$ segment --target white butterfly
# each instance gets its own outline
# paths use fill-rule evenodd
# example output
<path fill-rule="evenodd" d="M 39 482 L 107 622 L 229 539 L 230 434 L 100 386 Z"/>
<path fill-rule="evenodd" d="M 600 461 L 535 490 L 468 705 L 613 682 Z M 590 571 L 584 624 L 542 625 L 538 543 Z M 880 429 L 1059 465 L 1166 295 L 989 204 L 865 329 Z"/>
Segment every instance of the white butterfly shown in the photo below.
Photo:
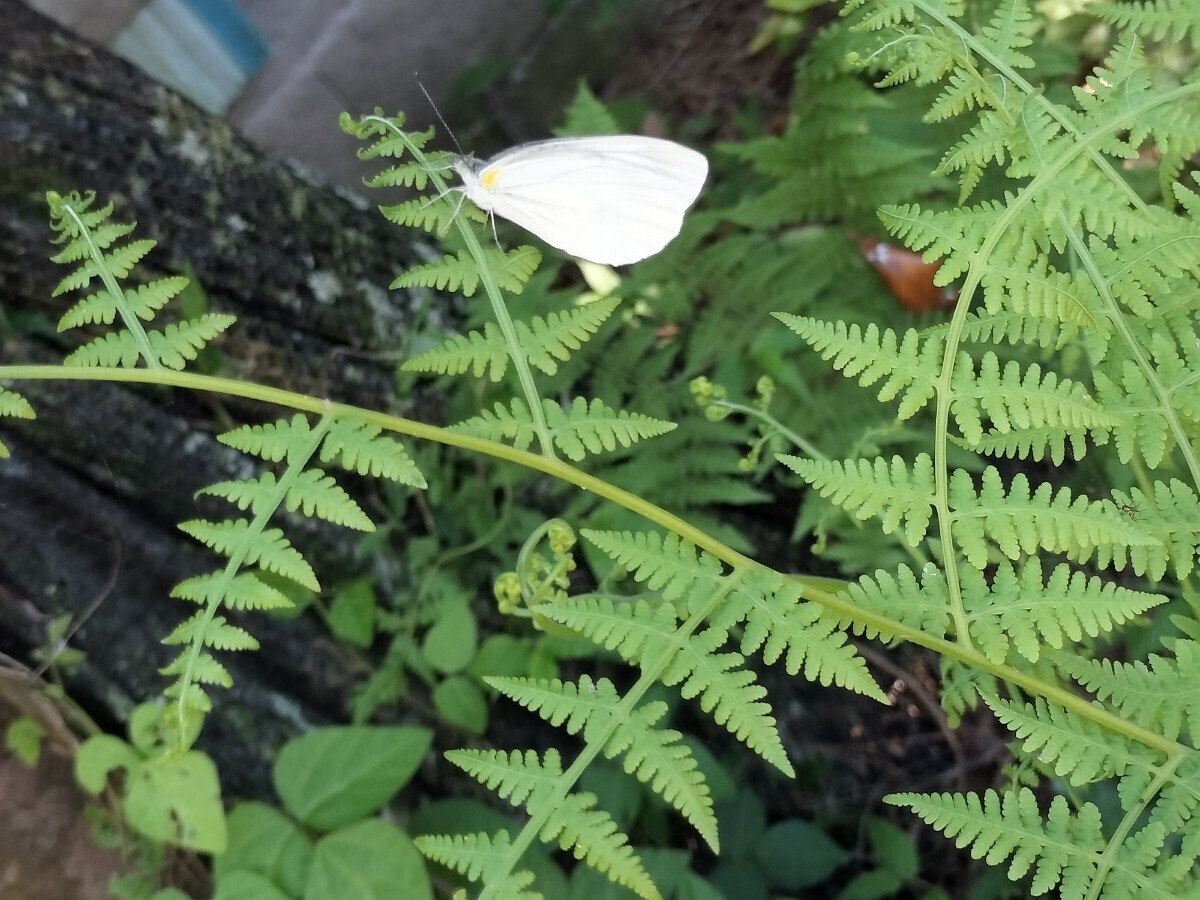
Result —
<path fill-rule="evenodd" d="M 516 223 L 563 252 L 592 262 L 611 265 L 631 264 L 656 254 L 681 231 L 683 214 L 694 202 L 705 181 L 709 165 L 702 154 L 671 141 L 635 135 L 620 135 L 557 139 L 522 144 L 485 161 L 456 156 L 452 165 L 463 181 L 462 192 L 481 209 Z"/>

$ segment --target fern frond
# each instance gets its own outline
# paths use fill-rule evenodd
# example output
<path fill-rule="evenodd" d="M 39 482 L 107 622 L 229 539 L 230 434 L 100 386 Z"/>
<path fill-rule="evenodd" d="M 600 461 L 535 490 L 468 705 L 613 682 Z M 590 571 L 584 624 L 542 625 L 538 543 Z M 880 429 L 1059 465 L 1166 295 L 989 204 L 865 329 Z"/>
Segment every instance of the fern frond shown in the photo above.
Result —
<path fill-rule="evenodd" d="M 1154 771 L 1164 760 L 1161 753 L 1140 743 L 1109 731 L 1094 722 L 1038 697 L 1032 705 L 985 694 L 983 698 L 999 719 L 1022 743 L 1022 751 L 1031 758 L 1052 764 L 1055 774 L 1075 785 L 1083 785 L 1114 776 L 1122 776 L 1121 796 L 1134 801 L 1153 779 Z"/>
<path fill-rule="evenodd" d="M 203 609 L 180 624 L 161 642 L 168 645 L 198 643 L 204 646 L 223 651 L 251 651 L 259 648 L 259 642 L 242 628 L 232 625 L 222 616 L 214 616 L 210 620 Z"/>
<path fill-rule="evenodd" d="M 695 759 L 679 731 L 654 727 L 668 710 L 662 702 L 650 702 L 628 714 L 618 709 L 621 699 L 610 681 L 582 675 L 578 683 L 526 678 L 485 678 L 489 685 L 525 708 L 536 713 L 556 727 L 563 726 L 570 735 L 583 732 L 585 740 L 595 740 L 594 735 L 606 735 L 602 753 L 609 759 L 621 756 L 624 770 L 649 786 L 683 815 L 716 853 L 718 846 L 717 824 L 708 787 Z"/>
<path fill-rule="evenodd" d="M 256 456 L 268 462 L 278 462 L 284 459 L 296 448 L 304 447 L 313 430 L 306 417 L 298 413 L 289 420 L 279 420 L 263 424 L 242 426 L 222 433 L 217 438 L 221 443 L 245 453 Z"/>
<path fill-rule="evenodd" d="M 902 565 L 894 573 L 879 569 L 871 576 L 864 576 L 845 587 L 845 598 L 856 606 L 908 626 L 919 629 L 935 637 L 945 637 L 950 631 L 949 596 L 944 574 L 934 565 L 925 565 L 920 574 L 920 581 L 912 570 Z M 872 624 L 848 617 L 838 623 L 868 638 L 882 637 L 888 639 L 896 636 Z"/>
<path fill-rule="evenodd" d="M 390 288 L 430 287 L 440 291 L 459 292 L 465 297 L 472 297 L 478 289 L 480 277 L 479 269 L 469 250 L 463 249 L 455 256 L 446 255 L 442 259 L 410 269 L 392 281 Z M 541 261 L 541 254 L 532 247 L 522 246 L 505 253 L 486 246 L 483 252 L 489 268 L 501 289 L 518 296 Z"/>
<path fill-rule="evenodd" d="M 910 546 L 918 546 L 926 535 L 932 515 L 935 490 L 933 462 L 929 454 L 921 453 L 910 470 L 901 456 L 893 456 L 890 467 L 883 458 L 851 460 L 814 460 L 780 454 L 779 459 L 813 486 L 823 496 L 862 520 L 876 516 L 880 518 L 882 530 L 889 535 L 903 523 L 905 539 Z"/>
<path fill-rule="evenodd" d="M 615 604 L 606 598 L 590 596 L 541 605 L 534 610 L 617 653 L 630 662 L 652 671 L 661 671 L 660 681 L 669 686 L 680 685 L 680 694 L 687 700 L 698 696 L 700 708 L 752 750 L 786 774 L 794 772 L 779 737 L 770 707 L 763 699 L 766 693 L 740 653 L 716 652 L 727 641 L 728 631 L 718 628 L 693 634 L 680 630 L 675 607 L 669 603 L 651 604 L 646 602 Z"/>
<path fill-rule="evenodd" d="M 538 837 L 545 841 L 557 840 L 563 850 L 569 850 L 588 865 L 647 900 L 657 900 L 660 896 L 653 882 L 611 816 L 595 807 L 596 796 L 586 793 L 562 793 L 563 772 L 558 752 L 551 748 L 540 760 L 534 751 L 506 753 L 500 750 L 454 750 L 447 752 L 446 758 L 503 798 L 517 805 L 526 805 L 530 815 L 543 821 Z"/>
<path fill-rule="evenodd" d="M 487 218 L 486 214 L 469 204 L 449 201 L 446 197 L 432 198 L 419 197 L 389 206 L 380 206 L 379 211 L 386 219 L 400 226 L 418 228 L 432 234 L 443 235 L 460 214 L 475 221 L 484 222 Z M 424 190 L 425 184 L 416 185 L 418 190 Z M 368 186 L 383 186 L 374 184 L 373 180 Z M 414 170 L 418 167 L 414 164 Z"/>
<path fill-rule="evenodd" d="M 977 370 L 969 354 L 961 353 L 952 378 L 953 399 L 950 411 L 969 446 L 983 440 L 984 433 L 981 414 L 989 418 L 993 433 L 1005 434 L 1010 431 L 1054 427 L 1064 434 L 1081 430 L 1097 435 L 1097 441 L 1105 442 L 1109 430 L 1119 425 L 1118 418 L 1110 414 L 1079 384 L 1059 377 L 1051 371 L 1044 374 L 1036 363 L 1023 368 L 1015 361 L 1008 361 L 1001 370 L 998 357 L 989 350 L 980 357 Z"/>
<path fill-rule="evenodd" d="M 169 276 L 147 284 L 143 284 L 125 292 L 125 299 L 131 312 L 139 318 L 148 321 L 152 319 L 155 313 L 181 292 L 190 283 L 184 276 Z M 118 301 L 106 290 L 101 290 L 82 299 L 62 316 L 57 327 L 60 332 L 90 324 L 112 324 L 119 311 Z"/>
<path fill-rule="evenodd" d="M 621 303 L 617 298 L 602 298 L 579 308 L 554 312 L 546 319 L 536 316 L 528 322 L 514 322 L 520 344 L 526 354 L 529 363 L 550 376 L 558 372 L 558 363 L 569 359 L 572 352 L 580 348 Z M 434 372 L 440 374 L 456 375 L 470 370 L 477 379 L 486 373 L 493 382 L 499 381 L 507 370 L 509 351 L 507 343 L 496 324 L 488 322 L 482 334 L 476 331 L 454 337 L 441 346 L 425 352 L 405 362 L 402 367 L 406 371 Z"/>
<path fill-rule="evenodd" d="M 1170 739 L 1176 739 L 1185 728 L 1192 746 L 1200 746 L 1200 644 L 1190 640 L 1177 640 L 1173 646 L 1174 658 L 1151 654 L 1148 665 L 1142 662 L 1122 663 L 1105 660 L 1087 660 L 1071 658 L 1059 662 L 1067 673 L 1101 701 L 1111 703 L 1123 716 L 1144 727 L 1152 729 Z"/>
<path fill-rule="evenodd" d="M 1169 566 L 1180 581 L 1187 578 L 1197 566 L 1197 551 L 1200 546 L 1200 499 L 1189 485 L 1173 477 L 1169 482 L 1154 481 L 1153 497 L 1147 496 L 1140 488 L 1131 488 L 1128 493 L 1113 491 L 1114 511 L 1126 518 L 1145 534 L 1157 539 L 1157 543 L 1128 548 L 1128 562 L 1134 572 L 1156 581 L 1162 578 Z M 1124 553 L 1098 554 L 1098 565 L 1112 565 L 1119 570 L 1125 568 L 1126 560 Z"/>
<path fill-rule="evenodd" d="M 884 378 L 877 395 L 882 402 L 901 397 L 897 417 L 901 420 L 907 419 L 924 407 L 935 394 L 935 384 L 940 374 L 943 341 L 936 335 L 922 335 L 911 329 L 905 331 L 901 340 L 891 328 L 881 331 L 873 322 L 864 330 L 858 325 L 839 321 L 829 322 L 777 312 L 776 317 L 810 344 L 824 360 L 829 361 L 848 378 L 858 376 L 858 384 L 867 387 Z"/>
<path fill-rule="evenodd" d="M 543 411 L 554 445 L 572 461 L 580 461 L 589 453 L 611 452 L 619 446 L 628 447 L 639 440 L 664 434 L 676 428 L 675 424 L 636 413 L 612 409 L 598 399 L 589 401 L 576 397 L 567 411 L 551 399 L 542 399 Z M 535 440 L 536 432 L 527 407 L 520 398 L 514 398 L 508 408 L 497 402 L 493 412 L 485 411 L 478 416 L 452 426 L 450 430 L 497 441 L 510 440 L 517 449 L 527 449 Z"/>
<path fill-rule="evenodd" d="M 156 362 L 170 369 L 182 370 L 188 361 L 194 360 L 208 342 L 231 326 L 236 320 L 235 316 L 223 314 L 205 314 L 194 319 L 169 325 L 164 330 L 145 332 Z M 125 330 L 104 335 L 74 349 L 64 360 L 64 364 L 74 366 L 133 367 L 142 355 L 142 348 L 133 332 Z"/>
<path fill-rule="evenodd" d="M 9 418 L 32 419 L 36 417 L 35 411 L 25 398 L 16 392 L 0 386 L 0 418 Z M 11 454 L 6 445 L 0 440 L 0 459 L 8 458 Z"/>
<path fill-rule="evenodd" d="M 703 592 L 716 583 L 722 573 L 722 566 L 719 560 L 672 533 L 663 536 L 656 532 L 605 532 L 583 529 L 582 536 L 627 570 L 635 580 L 646 585 L 649 590 L 660 592 L 663 598 L 670 601 L 685 600 L 689 591 L 696 587 Z"/>
<path fill-rule="evenodd" d="M 506 864 L 511 854 L 510 839 L 506 831 L 500 831 L 493 835 L 482 833 L 446 835 L 424 835 L 414 838 L 414 844 L 425 857 L 460 873 L 472 881 L 485 880 L 497 900 L 544 900 L 543 894 L 526 889 L 534 882 L 534 875 L 527 870 L 507 871 Z"/>
<path fill-rule="evenodd" d="M 225 688 L 231 687 L 233 682 L 228 670 L 210 654 L 203 650 L 194 655 L 188 647 L 166 667 L 159 670 L 161 674 L 168 676 L 181 676 L 190 665 L 191 669 L 191 680 L 187 683 L 189 689 L 200 684 L 214 685 Z M 176 681 L 164 690 L 166 696 L 180 696 L 181 681 Z M 198 707 L 206 710 L 210 707 L 207 695 L 203 695 L 202 706 Z"/>
<path fill-rule="evenodd" d="M 739 651 L 745 655 L 760 651 L 764 662 L 771 666 L 783 657 L 785 670 L 790 676 L 802 672 L 804 679 L 824 685 L 835 684 L 885 703 L 889 702 L 885 693 L 879 688 L 862 658 L 848 641 L 839 621 L 818 604 L 802 601 L 803 586 L 798 582 L 787 580 L 758 590 L 747 582 L 745 589 L 734 592 L 714 616 L 714 627 L 729 628 L 736 622 L 743 623 Z"/>
<path fill-rule="evenodd" d="M 305 517 L 315 516 L 330 522 L 366 532 L 374 532 L 375 526 L 349 494 L 321 469 L 307 469 L 295 475 L 286 490 L 284 505 L 290 511 L 300 510 Z M 223 497 L 244 510 L 249 508 L 256 514 L 273 511 L 277 505 L 279 486 L 273 472 L 264 472 L 256 479 L 249 481 L 226 481 L 203 488 L 199 493 Z"/>
<path fill-rule="evenodd" d="M 222 555 L 232 555 L 236 552 L 245 565 L 256 565 L 290 579 L 314 591 L 320 591 L 320 586 L 310 565 L 291 544 L 279 529 L 268 528 L 256 533 L 246 520 L 229 520 L 219 523 L 202 520 L 193 520 L 179 524 L 181 530 Z"/>
<path fill-rule="evenodd" d="M 172 597 L 206 605 L 221 601 L 228 609 L 241 610 L 261 610 L 284 609 L 294 606 L 293 602 L 282 592 L 263 581 L 251 572 L 240 572 L 228 579 L 224 569 L 186 579 L 175 586 L 170 593 Z"/>
<path fill-rule="evenodd" d="M 399 484 L 422 489 L 427 488 L 427 483 L 416 464 L 400 442 L 383 434 L 378 426 L 347 417 L 339 417 L 327 423 L 327 433 L 321 445 L 319 459 L 325 463 L 335 462 L 346 470 L 369 476 L 386 478 Z"/>
<path fill-rule="evenodd" d="M 1152 40 L 1190 41 L 1194 44 L 1200 44 L 1200 21 L 1190 0 L 1136 0 L 1136 2 L 1101 2 L 1089 5 L 1088 12 L 1123 30 L 1131 29 Z"/>
<path fill-rule="evenodd" d="M 1048 818 L 1043 822 L 1034 793 L 1024 788 L 1001 795 L 989 789 L 982 798 L 973 793 L 963 796 L 948 794 L 923 795 L 908 793 L 889 795 L 884 801 L 912 809 L 921 819 L 954 840 L 959 847 L 969 847 L 973 859 L 984 858 L 991 866 L 1013 856 L 1007 874 L 1010 880 L 1020 880 L 1036 862 L 1031 889 L 1033 896 L 1039 896 L 1058 884 L 1062 898 L 1081 898 L 1096 873 L 1099 857 L 1105 848 L 1100 812 L 1092 803 L 1086 803 L 1073 815 L 1064 796 L 1054 796 Z"/>
<path fill-rule="evenodd" d="M 1060 650 L 1066 642 L 1078 643 L 1086 636 L 1096 637 L 1166 601 L 1165 596 L 1130 590 L 1071 569 L 1065 564 L 1057 566 L 1044 578 L 1040 559 L 1034 557 L 1027 560 L 1019 575 L 1007 561 L 999 563 L 989 588 L 982 572 L 968 569 L 963 571 L 963 599 L 972 639 L 988 659 L 996 663 L 1008 662 L 1010 646 L 1031 662 L 1039 661 L 1044 644 Z"/>
<path fill-rule="evenodd" d="M 1039 552 L 1063 553 L 1071 560 L 1082 563 L 1099 551 L 1108 556 L 1157 543 L 1104 502 L 1091 501 L 1082 495 L 1073 497 L 1070 488 L 1063 487 L 1056 493 L 1050 483 L 1043 483 L 1031 492 L 1028 478 L 1022 473 L 1015 475 L 1007 490 L 998 471 L 990 466 L 983 471 L 981 487 L 977 493 L 970 474 L 958 469 L 951 475 L 949 497 L 954 513 L 955 536 L 968 562 L 979 570 L 987 565 L 989 540 L 1009 559 Z"/>

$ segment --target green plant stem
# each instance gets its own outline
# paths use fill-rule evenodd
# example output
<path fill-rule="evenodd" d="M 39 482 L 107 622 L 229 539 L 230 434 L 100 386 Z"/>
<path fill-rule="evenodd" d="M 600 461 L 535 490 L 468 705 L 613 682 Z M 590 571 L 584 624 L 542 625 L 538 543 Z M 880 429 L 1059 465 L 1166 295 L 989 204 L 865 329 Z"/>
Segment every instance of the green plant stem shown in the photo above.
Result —
<path fill-rule="evenodd" d="M 19 365 L 0 367 L 0 381 L 66 380 L 154 384 L 239 397 L 321 415 L 352 417 L 390 431 L 440 443 L 515 463 L 551 476 L 591 492 L 673 532 L 736 569 L 773 570 L 736 551 L 677 516 L 603 480 L 557 460 L 494 442 L 378 412 L 267 386 L 194 373 L 114 368 Z M 863 610 L 832 591 L 830 579 L 787 575 L 802 587 L 804 599 L 818 604 L 845 620 L 872 626 L 886 635 L 891 635 L 992 674 L 1117 733 L 1168 754 L 1190 752 L 1188 748 L 1125 719 L 1057 685 L 1007 665 L 993 663 L 976 650 L 958 642 L 938 638 L 874 612 Z"/>
<path fill-rule="evenodd" d="M 787 427 L 764 410 L 745 404 L 713 399 L 709 401 L 711 406 L 718 407 L 742 414 L 749 418 L 758 420 L 782 436 L 803 453 L 810 458 L 818 460 L 828 460 L 827 455 L 821 452 L 817 447 L 797 433 Z"/>
<path fill-rule="evenodd" d="M 556 459 L 549 429 L 525 351 L 518 338 L 516 330 L 491 267 L 475 232 L 464 217 L 456 217 L 455 223 L 477 266 L 481 284 L 491 303 L 493 314 L 505 339 L 507 350 L 520 384 L 543 455 L 551 459 Z M 429 167 L 423 152 L 406 134 L 387 119 L 379 116 L 365 116 L 362 121 L 375 123 L 397 135 L 404 143 L 415 160 L 427 166 L 429 177 L 442 196 L 452 191 L 435 169 Z"/>

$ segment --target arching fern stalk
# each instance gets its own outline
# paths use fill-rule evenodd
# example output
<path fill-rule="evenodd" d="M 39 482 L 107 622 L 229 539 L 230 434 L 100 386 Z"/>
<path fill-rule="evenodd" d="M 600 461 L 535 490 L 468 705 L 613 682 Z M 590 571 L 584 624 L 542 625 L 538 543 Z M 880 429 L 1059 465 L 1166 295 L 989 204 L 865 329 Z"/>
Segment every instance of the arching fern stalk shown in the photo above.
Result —
<path fill-rule="evenodd" d="M 1184 164 L 1200 145 L 1200 82 L 1195 73 L 1174 86 L 1155 86 L 1139 35 L 1127 31 L 1066 107 L 1019 74 L 1030 67 L 1031 9 L 1021 0 L 994 3 L 988 24 L 974 35 L 959 20 L 967 5 L 933 0 L 853 2 L 846 9 L 869 47 L 858 56 L 882 74 L 882 85 L 941 84 L 927 118 L 972 117 L 965 135 L 943 158 L 938 173 L 958 176 L 962 204 L 999 179 L 1005 187 L 951 211 L 892 205 L 881 212 L 887 229 L 929 260 L 940 259 L 939 284 L 961 279 L 960 301 L 948 325 L 900 333 L 794 316 L 779 317 L 834 367 L 898 405 L 899 420 L 931 406 L 935 425 L 933 453 L 908 460 L 783 460 L 821 493 L 859 518 L 878 518 L 885 532 L 901 528 L 910 546 L 928 540 L 935 523 L 939 566 L 876 573 L 849 589 L 843 624 L 872 635 L 896 635 L 860 614 L 875 613 L 949 643 L 943 670 L 946 706 L 954 712 L 985 702 L 1016 735 L 1028 760 L 1079 787 L 1115 776 L 1121 809 L 1107 822 L 1094 804 L 1056 797 L 1044 813 L 1028 788 L 965 795 L 898 794 L 891 797 L 993 865 L 1011 857 L 1010 878 L 1031 877 L 1035 895 L 1057 887 L 1064 898 L 1197 896 L 1200 708 L 1195 617 L 1175 619 L 1184 636 L 1148 665 L 1093 661 L 1085 642 L 1167 600 L 1167 596 L 1112 583 L 1058 561 L 1156 579 L 1189 577 L 1195 566 L 1200 517 L 1198 431 L 1200 196 Z M 1111 472 L 1130 465 L 1139 484 L 1098 500 L 986 464 L 978 478 L 950 466 L 951 444 L 985 455 L 1061 462 L 1112 447 Z M 1167 3 L 1089 6 L 1116 24 L 1143 28 L 1148 35 L 1195 34 L 1195 5 Z M 1177 214 L 1149 204 L 1126 182 L 1121 164 L 1150 149 L 1157 159 L 1163 199 Z M 1073 682 L 1097 699 L 1089 703 L 1063 687 Z M 1013 697 L 1015 685 L 1042 695 L 1029 702 Z"/>

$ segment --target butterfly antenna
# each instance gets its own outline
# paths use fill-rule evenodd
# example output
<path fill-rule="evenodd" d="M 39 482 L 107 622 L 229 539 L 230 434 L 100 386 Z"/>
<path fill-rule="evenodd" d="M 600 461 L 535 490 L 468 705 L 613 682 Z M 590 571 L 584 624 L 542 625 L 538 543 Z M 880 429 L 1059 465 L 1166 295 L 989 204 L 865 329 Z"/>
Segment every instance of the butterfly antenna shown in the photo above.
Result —
<path fill-rule="evenodd" d="M 414 72 L 415 77 L 419 88 L 431 107 L 436 117 L 457 147 L 461 155 L 466 155 L 449 125 L 443 117 L 440 111 L 423 84 L 418 73 Z"/>

